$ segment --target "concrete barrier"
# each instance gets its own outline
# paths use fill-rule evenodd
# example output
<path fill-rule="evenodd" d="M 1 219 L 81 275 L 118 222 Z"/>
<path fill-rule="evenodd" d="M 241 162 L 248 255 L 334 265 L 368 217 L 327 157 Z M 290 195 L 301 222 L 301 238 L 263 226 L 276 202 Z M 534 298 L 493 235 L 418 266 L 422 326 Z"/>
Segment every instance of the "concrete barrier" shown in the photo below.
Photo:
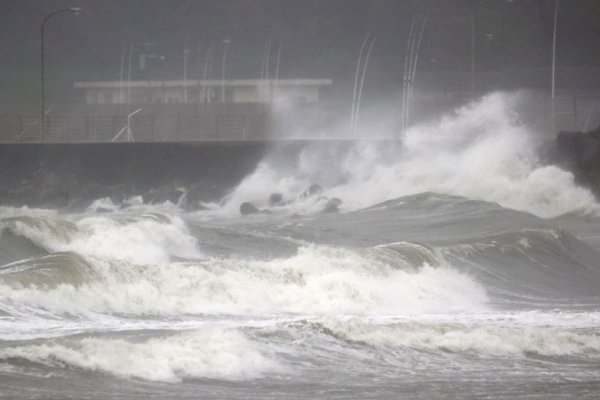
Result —
<path fill-rule="evenodd" d="M 260 161 L 270 150 L 279 149 L 278 156 L 291 159 L 307 144 L 315 141 L 232 141 L 121 143 L 0 144 L 0 205 L 62 208 L 69 207 L 76 209 L 85 208 L 92 200 L 107 197 L 117 204 L 133 196 L 142 195 L 145 202 L 162 202 L 168 200 L 176 204 L 184 197 L 189 208 L 197 208 L 202 201 L 218 200 L 255 168 Z M 600 133 L 563 133 L 544 150 L 546 164 L 558 164 L 572 171 L 579 182 L 591 188 L 600 198 Z M 352 146 L 353 141 L 319 141 L 319 146 Z"/>
<path fill-rule="evenodd" d="M 65 207 L 75 202 L 110 196 L 115 201 L 134 195 L 167 199 L 172 199 L 168 192 L 178 191 L 177 187 L 195 188 L 197 197 L 221 196 L 223 192 L 237 183 L 254 168 L 263 156 L 275 144 L 264 141 L 228 142 L 178 143 L 142 143 L 0 144 L 0 205 Z"/>

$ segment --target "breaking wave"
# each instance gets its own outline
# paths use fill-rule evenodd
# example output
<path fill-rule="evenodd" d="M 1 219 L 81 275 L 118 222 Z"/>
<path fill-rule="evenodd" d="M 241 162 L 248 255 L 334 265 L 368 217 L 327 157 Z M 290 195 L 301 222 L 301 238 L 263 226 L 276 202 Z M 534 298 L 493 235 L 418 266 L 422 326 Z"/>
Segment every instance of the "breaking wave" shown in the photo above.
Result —
<path fill-rule="evenodd" d="M 275 372 L 281 369 L 277 362 L 264 355 L 241 333 L 234 330 L 217 327 L 209 327 L 189 332 L 163 335 L 147 339 L 118 339 L 97 337 L 67 338 L 44 344 L 19 346 L 0 350 L 0 360 L 6 361 L 17 360 L 25 360 L 50 366 L 61 367 L 66 366 L 107 373 L 124 378 L 137 378 L 154 381 L 179 382 L 187 378 L 204 378 L 238 380 L 257 378 L 268 372 Z"/>
<path fill-rule="evenodd" d="M 323 246 L 309 246 L 300 248 L 296 256 L 265 261 L 230 258 L 136 266 L 94 259 L 87 261 L 93 271 L 86 282 L 68 280 L 58 285 L 55 279 L 52 285 L 46 284 L 44 280 L 26 282 L 29 278 L 13 276 L 32 273 L 19 269 L 11 272 L 6 270 L 0 276 L 1 300 L 42 308 L 54 313 L 85 314 L 92 312 L 153 315 L 298 313 L 324 315 L 388 315 L 430 313 L 448 313 L 486 310 L 486 291 L 470 277 L 446 265 L 428 250 L 406 244 L 408 250 L 383 248 L 353 250 Z M 440 265 L 430 265 L 425 260 L 433 260 Z"/>
<path fill-rule="evenodd" d="M 551 217 L 571 212 L 600 214 L 600 207 L 589 190 L 577 186 L 572 174 L 552 165 L 543 165 L 536 154 L 536 146 L 528 129 L 520 123 L 515 112 L 519 96 L 496 93 L 484 97 L 436 121 L 412 127 L 404 134 L 399 142 L 364 143 L 329 146 L 325 143 L 307 146 L 297 157 L 291 158 L 275 154 L 261 163 L 226 199 L 222 212 L 230 215 L 236 214 L 242 202 L 251 201 L 259 208 L 269 207 L 269 193 L 280 193 L 288 202 L 287 209 L 292 212 L 321 210 L 324 196 L 342 199 L 344 210 L 356 210 L 393 198 L 427 192 L 441 193 L 483 200 L 544 217 Z M 307 199 L 301 195 L 313 183 L 318 183 L 324 187 L 323 195 Z"/>
<path fill-rule="evenodd" d="M 429 323 L 423 322 L 377 323 L 355 319 L 346 320 L 334 319 L 325 319 L 316 321 L 310 321 L 299 324 L 313 331 L 328 334 L 345 341 L 378 347 L 387 347 L 409 349 L 420 351 L 436 351 L 456 353 L 474 353 L 483 356 L 530 356 L 535 355 L 553 357 L 576 355 L 598 359 L 600 356 L 600 334 L 593 330 L 576 330 L 554 327 L 484 323 L 475 323 L 467 324 L 459 322 L 450 323 L 446 322 Z"/>
<path fill-rule="evenodd" d="M 83 256 L 140 264 L 147 264 L 168 262 L 174 257 L 188 259 L 193 259 L 201 257 L 195 238 L 190 235 L 182 219 L 174 215 L 149 213 L 112 217 L 97 215 L 86 216 L 72 221 L 61 219 L 38 216 L 22 216 L 0 219 L 0 230 L 5 229 L 30 240 L 37 245 L 51 252 L 75 252 Z"/>

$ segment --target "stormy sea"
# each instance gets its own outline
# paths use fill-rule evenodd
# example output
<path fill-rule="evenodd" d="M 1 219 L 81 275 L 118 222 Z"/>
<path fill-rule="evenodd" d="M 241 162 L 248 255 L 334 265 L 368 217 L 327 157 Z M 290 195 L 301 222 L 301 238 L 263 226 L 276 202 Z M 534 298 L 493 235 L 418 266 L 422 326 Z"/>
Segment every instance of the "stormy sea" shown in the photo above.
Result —
<path fill-rule="evenodd" d="M 358 141 L 335 147 L 314 140 L 295 153 L 273 151 L 221 196 L 192 204 L 184 188 L 176 201 L 150 202 L 135 196 L 118 201 L 108 197 L 90 199 L 81 207 L 35 207 L 19 205 L 0 206 L 0 397 L 10 399 L 220 399 L 485 398 L 594 399 L 600 396 L 600 206 L 591 191 L 578 185 L 572 174 L 539 158 L 538 140 L 503 95 L 491 95 L 436 120 L 411 127 L 397 140 Z"/>

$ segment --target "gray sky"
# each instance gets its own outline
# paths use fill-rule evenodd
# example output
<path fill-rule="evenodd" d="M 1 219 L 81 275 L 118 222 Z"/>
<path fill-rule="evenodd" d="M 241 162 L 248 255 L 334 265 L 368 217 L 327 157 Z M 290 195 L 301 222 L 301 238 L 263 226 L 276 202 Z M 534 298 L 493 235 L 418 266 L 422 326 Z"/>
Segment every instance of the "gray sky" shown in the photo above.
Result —
<path fill-rule="evenodd" d="M 228 76 L 236 78 L 256 78 L 260 75 L 263 50 L 267 41 L 271 39 L 273 55 L 281 42 L 281 77 L 332 78 L 341 92 L 352 79 L 360 44 L 368 32 L 376 40 L 369 69 L 370 90 L 392 90 L 401 80 L 405 47 L 411 20 L 417 14 L 426 15 L 427 23 L 419 63 L 420 71 L 453 71 L 468 70 L 470 62 L 471 15 L 475 19 L 477 69 L 484 70 L 512 67 L 545 67 L 550 63 L 553 0 L 214 0 L 210 1 L 190 0 L 1 0 L 0 5 L 1 51 L 0 72 L 4 78 L 0 84 L 0 102 L 7 104 L 36 103 L 39 94 L 40 56 L 40 27 L 44 16 L 55 10 L 67 7 L 81 7 L 84 11 L 78 16 L 62 14 L 52 18 L 46 26 L 46 60 L 49 95 L 70 97 L 73 80 L 98 79 L 119 79 L 122 48 L 133 49 L 136 67 L 141 52 L 162 56 L 165 60 L 151 64 L 142 72 L 134 67 L 134 78 L 181 79 L 183 71 L 183 49 L 189 48 L 189 76 L 199 75 L 209 45 L 213 45 L 215 69 L 219 66 L 225 38 L 231 40 L 228 51 Z M 559 19 L 559 66 L 600 67 L 600 0 L 561 0 Z"/>

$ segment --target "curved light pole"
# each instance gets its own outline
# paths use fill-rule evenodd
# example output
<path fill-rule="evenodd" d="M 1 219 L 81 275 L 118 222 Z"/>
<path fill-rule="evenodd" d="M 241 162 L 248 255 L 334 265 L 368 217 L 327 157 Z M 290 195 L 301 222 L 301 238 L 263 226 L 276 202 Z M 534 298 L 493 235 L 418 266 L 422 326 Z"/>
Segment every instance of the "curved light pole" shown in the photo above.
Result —
<path fill-rule="evenodd" d="M 226 64 L 226 58 L 228 46 L 231 42 L 232 41 L 228 39 L 224 39 L 226 40 L 223 40 L 223 48 L 222 69 L 222 103 L 225 103 L 225 74 L 226 68 L 225 70 Z"/>
<path fill-rule="evenodd" d="M 556 124 L 555 114 L 556 114 L 555 94 L 556 82 L 556 58 L 557 30 L 558 14 L 559 4 L 559 0 L 555 0 L 554 5 L 553 32 L 552 55 L 552 65 L 551 72 L 552 76 L 551 89 L 551 131 L 553 135 L 555 134 Z"/>
<path fill-rule="evenodd" d="M 188 58 L 191 52 L 191 50 L 187 48 L 187 43 L 183 51 L 184 59 L 183 71 L 184 89 L 184 103 L 187 104 L 188 102 L 187 78 L 187 72 Z"/>
<path fill-rule="evenodd" d="M 46 23 L 53 17 L 59 14 L 67 12 L 69 13 L 78 14 L 81 12 L 81 8 L 66 8 L 57 10 L 47 15 L 44 19 L 41 25 L 41 105 L 40 114 L 41 136 L 41 141 L 44 142 L 45 140 L 45 80 L 44 65 L 45 55 L 44 46 L 45 42 L 44 40 Z"/>

